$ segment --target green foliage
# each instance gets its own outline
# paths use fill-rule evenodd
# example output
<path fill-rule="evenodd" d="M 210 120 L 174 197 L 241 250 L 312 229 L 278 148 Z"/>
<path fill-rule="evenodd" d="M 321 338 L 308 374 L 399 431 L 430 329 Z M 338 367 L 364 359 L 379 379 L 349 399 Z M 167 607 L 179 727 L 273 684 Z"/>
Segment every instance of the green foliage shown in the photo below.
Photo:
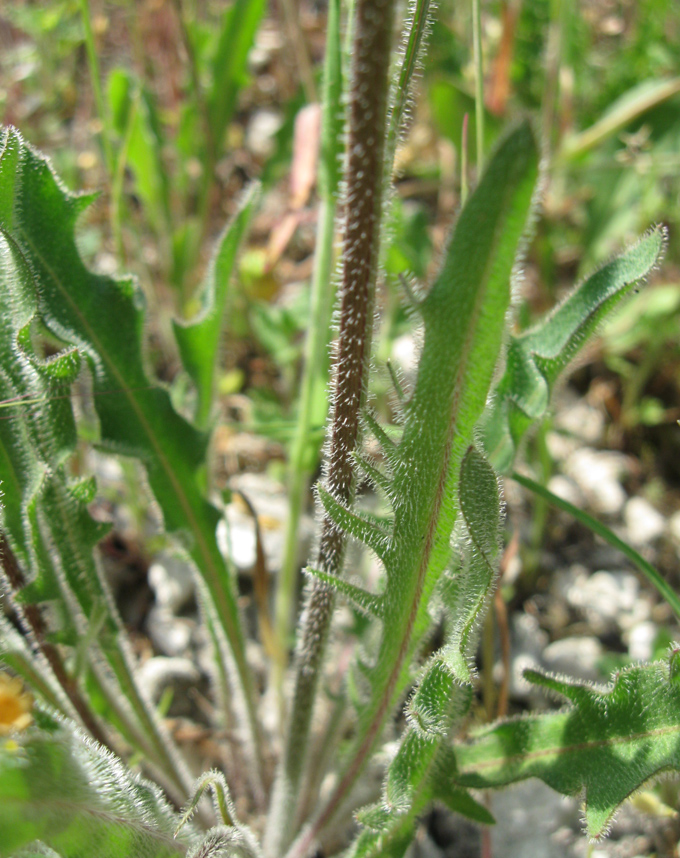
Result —
<path fill-rule="evenodd" d="M 15 739 L 0 739 L 0 853 L 5 858 L 35 855 L 35 841 L 39 841 L 63 858 L 80 858 L 84 855 L 96 855 L 100 858 L 121 858 L 133 855 L 142 858 L 169 858 L 186 854 L 188 846 L 197 841 L 196 834 L 185 828 L 178 840 L 173 835 L 178 817 L 171 809 L 157 786 L 130 773 L 121 761 L 68 724 L 42 717 L 42 728 L 32 727 Z"/>
<path fill-rule="evenodd" d="M 196 422 L 203 427 L 209 419 L 213 395 L 215 366 L 219 353 L 219 345 L 230 282 L 240 244 L 247 229 L 258 200 L 257 186 L 253 185 L 248 192 L 232 222 L 225 229 L 219 241 L 216 252 L 198 296 L 201 308 L 195 319 L 185 323 L 175 321 L 174 329 L 184 368 L 189 374 L 196 387 L 198 398 L 196 410 Z"/>
<path fill-rule="evenodd" d="M 601 689 L 529 671 L 525 671 L 526 678 L 568 700 L 570 705 L 564 710 L 523 717 L 502 722 L 475 735 L 469 744 L 456 746 L 457 781 L 472 788 L 498 787 L 530 777 L 537 777 L 563 795 L 583 794 L 588 835 L 602 837 L 619 805 L 648 781 L 663 772 L 677 771 L 680 764 L 680 688 L 677 681 L 677 651 L 672 651 L 664 661 L 626 668 L 614 676 L 611 687 Z"/>
<path fill-rule="evenodd" d="M 44 159 L 31 150 L 14 130 L 5 132 L 0 160 L 0 227 L 22 267 L 24 282 L 20 288 L 34 290 L 30 300 L 38 300 L 37 314 L 42 324 L 62 341 L 76 347 L 90 367 L 103 447 L 143 460 L 152 492 L 161 506 L 167 531 L 190 534 L 185 546 L 203 578 L 228 641 L 240 680 L 241 693 L 250 712 L 251 736 L 256 735 L 251 688 L 251 676 L 245 664 L 244 644 L 234 590 L 225 561 L 217 548 L 215 532 L 221 513 L 205 499 L 202 476 L 209 438 L 174 412 L 167 390 L 149 384 L 142 353 L 143 310 L 141 293 L 132 281 L 97 276 L 86 270 L 76 248 L 73 234 L 76 218 L 91 199 L 66 193 Z M 48 423 L 56 449 L 73 442 L 72 420 L 62 417 Z M 57 523 L 69 504 L 56 497 L 46 518 L 56 539 L 71 532 Z M 91 546 L 101 537 L 83 509 L 80 548 Z M 64 562 L 65 567 L 72 570 L 80 588 L 94 587 L 98 576 L 76 575 L 77 566 Z M 30 480 L 16 509 L 29 504 L 34 488 Z M 17 451 L 6 455 L 9 462 L 22 461 Z M 34 395 L 32 390 L 19 388 L 14 396 Z M 67 400 L 57 400 L 54 407 L 69 408 Z M 18 443 L 21 436 L 10 435 L 10 443 Z M 93 608 L 83 605 L 85 616 L 90 616 Z"/>
<path fill-rule="evenodd" d="M 329 531 L 354 541 L 378 557 L 383 574 L 373 592 L 357 577 L 308 568 L 330 617 L 333 589 L 356 609 L 354 629 L 360 639 L 346 686 L 336 696 L 320 754 L 298 755 L 298 780 L 279 778 L 267 830 L 284 830 L 288 858 L 305 858 L 352 799 L 353 790 L 386 737 L 394 738 L 393 716 L 401 705 L 406 723 L 394 746 L 379 795 L 356 813 L 362 828 L 347 853 L 355 858 L 404 855 L 421 816 L 434 801 L 484 825 L 494 820 L 468 790 L 501 786 L 535 775 L 563 794 L 584 793 L 589 834 L 601 836 L 619 804 L 651 778 L 680 768 L 677 752 L 677 651 L 662 663 L 625 668 L 605 691 L 533 673 L 531 680 L 568 699 L 570 709 L 495 724 L 464 744 L 453 744 L 475 696 L 475 651 L 482 618 L 496 582 L 502 518 L 499 473 L 510 473 L 524 435 L 545 417 L 557 379 L 594 331 L 661 259 L 666 231 L 657 226 L 594 274 L 527 332 L 513 336 L 508 320 L 514 279 L 523 259 L 535 210 L 540 148 L 531 124 L 525 120 L 503 134 L 460 213 L 432 284 L 406 296 L 423 339 L 413 385 L 395 383 L 400 401 L 398 427 L 389 427 L 364 407 L 363 430 L 377 442 L 378 456 L 346 443 L 349 481 L 365 474 L 385 504 L 387 515 L 368 514 L 330 480 L 317 488 L 319 517 L 327 516 Z M 122 856 L 259 857 L 262 853 L 254 833 L 238 820 L 226 777 L 211 770 L 193 784 L 138 682 L 125 634 L 93 552 L 105 529 L 88 515 L 95 481 L 71 476 L 78 438 L 70 394 L 83 374 L 91 380 L 101 448 L 140 461 L 168 532 L 178 540 L 195 567 L 204 619 L 215 649 L 217 686 L 228 706 L 256 814 L 263 808 L 262 761 L 274 755 L 262 745 L 255 686 L 229 563 L 217 547 L 216 530 L 223 513 L 209 495 L 209 452 L 216 363 L 234 263 L 259 200 L 259 186 L 251 187 L 221 238 L 189 319 L 173 323 L 180 360 L 197 396 L 192 422 L 176 412 L 167 390 L 148 374 L 144 351 L 145 302 L 134 280 L 96 275 L 82 263 L 74 238 L 77 219 L 93 198 L 68 193 L 44 158 L 10 128 L 0 142 L 0 396 L 9 413 L 0 422 L 0 478 L 3 484 L 3 586 L 24 635 L 0 615 L 1 660 L 42 698 L 35 725 L 0 743 L 0 855 Z M 247 71 L 247 56 L 264 12 L 265 0 L 235 0 L 213 32 L 178 9 L 188 58 L 191 98 L 181 105 L 175 155 L 202 164 L 203 174 L 172 183 L 166 174 L 168 131 L 150 88 L 127 72 L 116 70 L 109 75 L 106 132 L 112 133 L 112 231 L 122 226 L 125 170 L 131 167 L 135 189 L 176 285 L 188 284 L 209 215 L 213 176 Z M 330 3 L 318 191 L 321 201 L 305 378 L 291 461 L 291 521 L 277 606 L 274 691 L 282 690 L 295 582 L 297 525 L 314 456 L 313 426 L 325 374 L 336 198 L 343 181 L 341 142 L 345 127 L 341 3 Z M 636 93 L 559 150 L 560 170 L 675 95 L 678 84 L 672 79 Z M 394 83 L 383 162 L 385 197 L 417 59 L 429 27 L 429 2 L 415 1 Z M 399 226 L 385 263 L 390 274 L 401 274 L 406 263 L 425 281 L 431 245 L 421 216 L 403 217 L 373 214 L 374 252 L 390 220 Z M 444 133 L 457 145 L 462 114 L 473 105 L 460 82 L 436 79 L 429 98 Z M 131 775 L 118 759 L 70 725 L 78 718 L 96 738 L 124 754 L 133 750 L 186 811 L 181 817 L 168 808 L 157 789 Z M 285 319 L 263 309 L 257 317 L 281 363 L 287 362 Z M 212 788 L 219 824 L 201 837 L 185 826 L 202 801 Z M 335 411 L 357 421 L 365 392 L 353 389 Z M 330 792 L 316 789 L 330 770 L 339 736 L 344 736 Z M 369 332 L 346 362 L 368 366 Z M 344 205 L 348 235 L 360 220 L 352 197 Z M 644 570 L 668 596 L 668 587 L 636 553 Z M 262 625 L 268 621 L 266 595 L 257 602 Z M 436 645 L 428 640 L 435 617 L 442 626 Z M 498 136 L 502 122 L 486 124 L 488 138 Z M 302 715 L 311 723 L 314 689 Z M 310 670 L 321 672 L 322 649 Z M 370 323 L 372 297 L 363 310 Z"/>

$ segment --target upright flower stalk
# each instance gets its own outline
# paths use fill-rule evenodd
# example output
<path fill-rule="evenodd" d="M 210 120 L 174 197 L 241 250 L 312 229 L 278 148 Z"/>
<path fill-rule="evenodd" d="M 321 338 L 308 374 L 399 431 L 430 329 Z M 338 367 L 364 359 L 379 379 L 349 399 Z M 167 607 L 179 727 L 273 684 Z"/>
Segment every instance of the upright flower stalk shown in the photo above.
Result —
<path fill-rule="evenodd" d="M 387 137 L 389 78 L 395 0 L 356 0 L 354 13 L 352 63 L 348 105 L 348 131 L 338 338 L 335 345 L 332 397 L 332 414 L 324 473 L 325 488 L 342 503 L 351 504 L 355 488 L 352 455 L 358 442 L 361 410 L 365 402 L 372 333 L 375 291 L 380 249 L 380 230 L 384 193 L 385 142 Z M 294 833 L 293 819 L 302 776 L 315 695 L 334 604 L 333 592 L 327 585 L 315 580 L 308 593 L 296 662 L 295 686 L 283 758 L 276 781 L 264 853 L 274 858 L 287 846 Z M 333 576 L 341 573 L 347 539 L 327 515 L 322 516 L 315 567 Z"/>

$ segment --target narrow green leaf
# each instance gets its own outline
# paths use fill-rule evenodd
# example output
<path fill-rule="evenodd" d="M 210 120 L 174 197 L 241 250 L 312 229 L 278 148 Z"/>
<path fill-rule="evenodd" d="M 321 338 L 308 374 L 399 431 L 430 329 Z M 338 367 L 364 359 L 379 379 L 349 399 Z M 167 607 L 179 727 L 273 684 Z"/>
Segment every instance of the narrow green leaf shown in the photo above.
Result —
<path fill-rule="evenodd" d="M 214 58 L 212 62 L 212 80 L 208 96 L 208 106 L 210 118 L 211 130 L 216 148 L 216 157 L 221 153 L 226 129 L 236 107 L 238 94 L 246 79 L 248 53 L 252 47 L 256 33 L 266 6 L 265 0 L 236 0 L 230 8 L 225 11 Z"/>
<path fill-rule="evenodd" d="M 680 77 L 666 80 L 652 80 L 641 82 L 617 99 L 594 125 L 582 132 L 572 135 L 566 139 L 558 155 L 560 160 L 568 160 L 576 158 L 596 146 L 640 117 L 649 110 L 680 92 Z"/>
<path fill-rule="evenodd" d="M 259 185 L 253 184 L 246 192 L 234 217 L 225 229 L 218 243 L 216 251 L 198 295 L 201 308 L 195 319 L 188 322 L 174 321 L 173 326 L 183 365 L 196 386 L 198 397 L 196 420 L 200 428 L 208 424 L 213 397 L 215 367 L 219 356 L 219 346 L 230 283 L 238 251 L 259 200 Z"/>
<path fill-rule="evenodd" d="M 619 805 L 652 778 L 669 771 L 680 771 L 680 687 L 671 681 L 667 660 L 651 664 L 629 667 L 614 676 L 612 685 L 603 689 L 528 672 L 527 678 L 567 697 L 573 705 L 566 710 L 505 721 L 476 734 L 469 744 L 455 746 L 458 774 L 456 780 L 460 785 L 479 788 L 498 787 L 536 776 L 563 795 L 584 794 L 587 831 L 591 837 L 602 837 Z"/>
<path fill-rule="evenodd" d="M 80 734 L 75 728 L 62 724 L 50 733 L 33 727 L 0 744 L 0 856 L 9 858 L 39 840 L 66 858 L 81 858 L 85 855 L 95 855 L 99 858 L 167 858 L 184 855 L 195 836 L 188 830 L 179 841 L 172 837 L 178 818 L 163 798 L 158 787 L 131 774 L 117 758 Z"/>
<path fill-rule="evenodd" d="M 524 475 L 514 472 L 511 476 L 514 480 L 537 495 L 542 497 L 554 506 L 570 514 L 580 522 L 612 546 L 620 551 L 633 562 L 671 607 L 678 618 L 680 618 L 680 599 L 672 586 L 668 584 L 659 571 L 631 546 L 615 534 L 611 529 L 585 512 Z"/>

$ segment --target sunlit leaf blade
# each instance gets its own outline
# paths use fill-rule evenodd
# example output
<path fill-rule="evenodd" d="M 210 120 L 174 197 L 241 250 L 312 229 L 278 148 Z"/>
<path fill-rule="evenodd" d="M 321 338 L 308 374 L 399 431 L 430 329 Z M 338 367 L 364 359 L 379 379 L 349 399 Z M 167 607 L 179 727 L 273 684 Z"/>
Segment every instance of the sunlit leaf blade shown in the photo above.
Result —
<path fill-rule="evenodd" d="M 169 230 L 171 221 L 170 187 L 166 165 L 163 160 L 164 138 L 152 94 L 127 71 L 122 69 L 114 69 L 108 77 L 108 95 L 109 105 L 115 128 L 125 141 L 125 155 L 127 164 L 134 174 L 134 188 L 144 207 L 149 221 L 158 236 L 165 236 Z"/>
<path fill-rule="evenodd" d="M 597 328 L 602 319 L 658 264 L 665 247 L 665 229 L 656 226 L 634 244 L 597 271 L 576 288 L 565 300 L 527 332 L 511 338 L 507 354 L 505 372 L 496 385 L 494 400 L 482 419 L 484 443 L 492 463 L 500 472 L 507 472 L 513 463 L 519 443 L 530 426 L 546 414 L 551 392 L 558 377 Z"/>
<path fill-rule="evenodd" d="M 213 393 L 215 367 L 219 356 L 219 343 L 224 321 L 224 314 L 232 274 L 238 252 L 259 198 L 259 188 L 254 184 L 246 193 L 236 214 L 222 234 L 206 277 L 198 296 L 201 308 L 195 319 L 187 322 L 174 321 L 174 330 L 184 368 L 196 385 L 198 400 L 196 411 L 196 420 L 199 426 L 205 426 L 210 415 Z"/>
<path fill-rule="evenodd" d="M 589 836 L 596 837 L 603 835 L 619 805 L 649 780 L 664 772 L 680 770 L 680 689 L 667 660 L 627 668 L 614 676 L 612 687 L 601 689 L 526 671 L 527 678 L 568 699 L 571 705 L 565 710 L 509 720 L 480 732 L 468 744 L 455 746 L 459 784 L 477 788 L 498 787 L 536 776 L 563 795 L 583 794 L 585 802 L 585 819 Z"/>
<path fill-rule="evenodd" d="M 144 317 L 142 295 L 131 279 L 114 279 L 87 271 L 73 241 L 76 219 L 91 199 L 66 192 L 45 160 L 25 144 L 16 130 L 5 131 L 0 159 L 0 228 L 30 263 L 40 299 L 38 312 L 45 325 L 59 338 L 77 347 L 91 369 L 102 444 L 114 451 L 139 458 L 145 465 L 150 487 L 161 508 L 167 531 L 182 534 L 187 550 L 204 579 L 229 643 L 240 681 L 235 692 L 247 702 L 251 738 L 257 733 L 251 689 L 251 673 L 246 664 L 242 632 L 233 583 L 214 536 L 221 513 L 203 497 L 201 481 L 209 440 L 174 411 L 167 390 L 150 384 L 145 370 L 142 347 Z"/>
<path fill-rule="evenodd" d="M 49 731 L 33 728 L 0 742 L 0 856 L 9 858 L 39 840 L 65 858 L 81 858 L 85 855 L 95 855 L 99 858 L 168 858 L 185 855 L 195 836 L 186 828 L 179 839 L 172 838 L 178 819 L 163 797 L 158 787 L 134 775 L 113 755 L 66 724 L 54 724 Z"/>

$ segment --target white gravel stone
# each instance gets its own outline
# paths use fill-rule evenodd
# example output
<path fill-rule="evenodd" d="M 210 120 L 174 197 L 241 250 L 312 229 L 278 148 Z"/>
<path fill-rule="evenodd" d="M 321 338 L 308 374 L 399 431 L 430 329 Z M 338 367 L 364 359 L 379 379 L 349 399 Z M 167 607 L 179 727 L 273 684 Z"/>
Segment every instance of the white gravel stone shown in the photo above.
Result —
<path fill-rule="evenodd" d="M 668 522 L 669 533 L 674 541 L 680 546 L 680 510 L 679 510 L 672 514 Z"/>
<path fill-rule="evenodd" d="M 552 672 L 587 681 L 597 681 L 603 678 L 597 666 L 598 661 L 602 658 L 604 651 L 603 647 L 598 638 L 587 636 L 565 638 L 551 643 L 544 651 L 542 657 L 543 665 Z"/>
<path fill-rule="evenodd" d="M 156 656 L 147 660 L 138 670 L 138 679 L 141 685 L 153 701 L 157 702 L 165 688 L 170 685 L 196 685 L 200 680 L 200 674 L 195 665 L 188 658 Z"/>
<path fill-rule="evenodd" d="M 615 631 L 626 631 L 638 623 L 649 620 L 651 613 L 651 602 L 647 593 L 640 593 L 639 582 L 633 574 L 625 571 L 610 572 L 606 571 L 599 571 L 589 575 L 585 567 L 576 564 L 569 569 L 558 572 L 555 577 L 555 586 L 559 594 L 588 621 L 594 633 L 599 635 Z"/>
<path fill-rule="evenodd" d="M 185 655 L 191 644 L 192 634 L 194 623 L 184 618 L 177 618 L 171 611 L 164 607 L 154 606 L 149 612 L 147 619 L 147 628 L 148 634 L 156 650 L 168 657 L 176 657 Z"/>
<path fill-rule="evenodd" d="M 564 465 L 564 473 L 575 482 L 583 493 L 591 509 L 596 513 L 612 516 L 620 512 L 626 500 L 626 495 L 620 481 L 628 469 L 628 459 L 621 454 L 609 451 L 599 451 L 589 448 L 580 448 L 569 455 Z"/>
<path fill-rule="evenodd" d="M 605 423 L 604 416 L 601 410 L 576 397 L 569 397 L 569 401 L 565 403 L 559 403 L 555 421 L 556 428 L 560 429 L 590 445 L 598 444 L 602 439 Z"/>
<path fill-rule="evenodd" d="M 537 619 L 529 614 L 521 613 L 512 617 L 511 640 L 512 645 L 509 685 L 509 695 L 516 700 L 529 701 L 533 704 L 539 705 L 544 700 L 539 690 L 524 678 L 523 673 L 524 669 L 538 669 L 541 665 L 541 655 L 549 640 L 547 633 L 540 627 Z M 502 666 L 499 662 L 494 669 L 494 676 L 499 682 L 502 677 Z"/>
<path fill-rule="evenodd" d="M 148 577 L 149 584 L 154 592 L 157 605 L 166 609 L 173 613 L 177 613 L 190 599 L 194 592 L 194 579 L 191 569 L 187 563 L 179 558 L 166 555 L 160 555 L 149 568 Z"/>
<path fill-rule="evenodd" d="M 275 572 L 280 568 L 284 545 L 288 508 L 287 495 L 282 485 L 265 474 L 245 473 L 231 478 L 231 488 L 243 492 L 257 513 L 268 571 Z M 256 538 L 253 518 L 241 498 L 234 494 L 233 501 L 225 507 L 225 519 L 218 524 L 217 534 L 218 544 L 222 553 L 229 557 L 239 572 L 245 573 L 252 570 L 256 559 Z M 309 517 L 302 517 L 300 531 L 300 559 L 304 561 L 313 531 L 313 523 Z"/>
<path fill-rule="evenodd" d="M 277 111 L 263 109 L 257 111 L 252 117 L 247 127 L 245 145 L 248 150 L 259 157 L 266 158 L 272 153 L 275 143 L 275 136 L 281 127 L 283 120 L 281 114 Z"/>
<path fill-rule="evenodd" d="M 658 635 L 658 629 L 655 623 L 648 621 L 644 621 L 633 626 L 628 633 L 628 646 L 629 656 L 635 661 L 650 661 L 653 655 L 654 643 Z"/>
<path fill-rule="evenodd" d="M 664 517 L 643 497 L 636 496 L 629 499 L 626 503 L 624 509 L 624 519 L 629 540 L 636 546 L 643 546 L 649 544 L 663 535 L 666 525 Z"/>
<path fill-rule="evenodd" d="M 549 480 L 548 489 L 554 494 L 566 501 L 580 508 L 584 506 L 586 502 L 583 493 L 575 482 L 571 479 L 563 475 L 555 475 Z"/>

